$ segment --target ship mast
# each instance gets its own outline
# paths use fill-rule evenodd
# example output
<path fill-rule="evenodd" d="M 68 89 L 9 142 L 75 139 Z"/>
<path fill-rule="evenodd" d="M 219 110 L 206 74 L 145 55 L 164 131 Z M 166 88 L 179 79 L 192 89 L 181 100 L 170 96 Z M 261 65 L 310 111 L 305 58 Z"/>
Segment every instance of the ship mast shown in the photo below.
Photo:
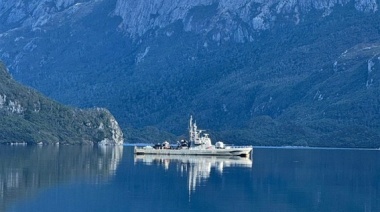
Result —
<path fill-rule="evenodd" d="M 195 134 L 192 121 L 192 116 L 190 116 L 189 127 L 189 139 L 192 144 L 194 141 L 194 132 Z"/>

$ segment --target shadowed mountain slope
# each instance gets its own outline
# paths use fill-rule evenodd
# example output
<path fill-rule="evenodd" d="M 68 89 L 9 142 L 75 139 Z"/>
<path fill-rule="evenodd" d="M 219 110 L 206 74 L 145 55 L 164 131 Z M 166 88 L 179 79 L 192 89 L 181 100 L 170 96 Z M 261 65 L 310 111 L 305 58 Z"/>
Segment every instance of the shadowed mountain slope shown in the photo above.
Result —
<path fill-rule="evenodd" d="M 39 93 L 16 82 L 11 78 L 4 65 L 0 63 L 0 143 L 21 143 L 34 144 L 38 143 L 67 144 L 81 144 L 85 143 L 90 144 L 94 143 L 115 144 L 119 144 L 123 143 L 123 135 L 116 121 L 110 112 L 105 109 L 94 109 L 84 110 L 72 108 L 58 103 L 43 96 Z"/>
<path fill-rule="evenodd" d="M 108 107 L 126 131 L 128 141 L 160 141 L 159 131 L 168 131 L 180 136 L 186 134 L 188 115 L 193 114 L 201 126 L 206 126 L 217 139 L 229 140 L 234 143 L 262 145 L 298 145 L 352 147 L 379 147 L 380 126 L 379 73 L 380 14 L 377 0 L 311 1 L 259 0 L 219 1 L 203 0 L 140 1 L 124 0 L 98 1 L 91 0 L 81 1 L 70 0 L 60 1 L 35 0 L 28 3 L 16 5 L 15 1 L 5 1 L 8 9 L 1 12 L 0 17 L 6 20 L 0 29 L 1 58 L 7 63 L 14 78 L 61 102 L 82 107 Z"/>

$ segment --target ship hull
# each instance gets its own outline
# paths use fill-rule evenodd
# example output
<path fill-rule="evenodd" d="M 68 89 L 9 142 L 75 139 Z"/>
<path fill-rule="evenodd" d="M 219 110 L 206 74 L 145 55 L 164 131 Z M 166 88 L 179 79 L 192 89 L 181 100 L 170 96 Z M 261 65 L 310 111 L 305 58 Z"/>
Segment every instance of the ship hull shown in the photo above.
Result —
<path fill-rule="evenodd" d="M 141 148 L 135 147 L 134 152 L 138 155 L 148 154 L 157 155 L 193 155 L 214 156 L 239 156 L 246 157 L 250 155 L 252 151 L 252 147 L 237 147 L 222 149 L 195 149 L 197 148 L 191 149 L 193 148 L 187 149 L 163 149 L 145 148 Z"/>

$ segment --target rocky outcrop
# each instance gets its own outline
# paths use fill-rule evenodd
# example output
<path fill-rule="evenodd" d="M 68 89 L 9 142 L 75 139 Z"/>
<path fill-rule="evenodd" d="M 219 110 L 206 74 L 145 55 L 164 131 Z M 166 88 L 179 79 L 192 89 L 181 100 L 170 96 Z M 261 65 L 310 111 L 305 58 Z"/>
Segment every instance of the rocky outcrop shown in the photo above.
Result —
<path fill-rule="evenodd" d="M 0 22 L 0 58 L 6 62 L 14 78 L 37 89 L 52 98 L 71 105 L 90 108 L 103 107 L 109 108 L 123 127 L 140 128 L 151 126 L 178 134 L 183 133 L 179 118 L 194 113 L 208 120 L 210 128 L 221 131 L 234 128 L 247 128 L 236 137 L 232 130 L 231 139 L 248 143 L 255 141 L 268 145 L 297 143 L 303 145 L 332 145 L 327 142 L 342 138 L 337 142 L 338 146 L 375 146 L 378 136 L 378 74 L 379 60 L 376 46 L 379 41 L 379 0 L 164 0 L 146 1 L 124 0 L 86 0 L 64 1 L 42 0 L 19 1 L 1 0 Z M 63 119 L 71 119 L 83 125 L 73 125 L 79 135 L 85 132 L 92 136 L 84 142 L 91 143 L 95 137 L 96 142 L 107 143 L 120 137 L 118 130 L 101 131 L 109 126 L 115 126 L 112 121 L 84 119 L 85 116 L 95 117 L 100 114 L 95 108 L 92 115 L 80 110 L 64 113 Z M 5 92 L 0 92 L 1 111 L 15 116 L 36 119 L 36 114 L 48 111 L 42 101 L 33 101 L 27 104 Z M 148 128 L 145 133 L 127 134 L 137 138 L 151 141 L 154 136 Z M 346 55 L 355 55 L 355 46 L 366 52 L 368 47 L 370 55 L 350 58 Z M 370 139 L 361 143 L 362 135 L 351 130 L 362 126 L 360 132 L 368 132 Z M 41 131 L 46 138 L 51 135 Z"/>
<path fill-rule="evenodd" d="M 182 22 L 184 30 L 204 34 L 212 33 L 213 39 L 217 41 L 223 40 L 234 40 L 238 42 L 252 41 L 254 32 L 268 29 L 275 24 L 280 17 L 284 17 L 295 24 L 298 24 L 306 13 L 312 10 L 321 11 L 321 16 L 328 16 L 334 9 L 334 7 L 343 6 L 350 4 L 355 5 L 356 9 L 362 12 L 376 12 L 378 9 L 378 3 L 374 0 L 269 0 L 238 0 L 234 1 L 226 0 L 172 0 L 142 1 L 118 0 L 114 14 L 120 16 L 123 20 L 120 27 L 128 33 L 132 37 L 141 36 L 146 32 L 153 29 L 160 29 L 178 21 Z M 202 12 L 197 11 L 197 8 L 203 8 Z"/>
<path fill-rule="evenodd" d="M 64 19 L 76 18 L 71 15 L 80 15 L 86 14 L 92 9 L 93 5 L 96 5 L 99 0 L 94 1 L 92 0 L 34 0 L 30 1 L 16 0 L 0 0 L 0 5 L 2 6 L 0 9 L 0 20 L 2 20 L 2 26 L 0 26 L 0 35 L 1 31 L 12 30 L 25 27 L 34 31 L 44 30 L 40 28 L 45 25 L 51 24 L 57 28 Z"/>
<path fill-rule="evenodd" d="M 163 0 L 149 1 L 117 0 L 114 10 L 109 13 L 121 17 L 122 21 L 119 27 L 133 38 L 137 38 L 150 30 L 161 29 L 174 23 L 180 21 L 183 25 L 183 29 L 205 35 L 211 33 L 214 41 L 227 40 L 233 40 L 240 42 L 253 41 L 253 36 L 254 32 L 268 29 L 272 26 L 276 24 L 278 20 L 285 17 L 288 21 L 298 24 L 310 10 L 320 11 L 321 16 L 327 16 L 333 12 L 335 7 L 347 6 L 354 7 L 359 11 L 369 13 L 378 12 L 378 2 L 375 0 L 238 0 L 234 1 L 226 0 Z M 34 0 L 25 2 L 21 0 L 0 0 L 0 20 L 3 20 L 3 26 L 0 26 L 0 32 L 21 27 L 31 27 L 32 31 L 43 30 L 41 27 L 50 23 L 57 27 L 66 18 L 80 17 L 89 13 L 103 0 Z M 202 9 L 201 13 L 197 9 Z"/>
<path fill-rule="evenodd" d="M 36 144 L 40 143 L 53 144 L 91 144 L 114 145 L 119 145 L 123 143 L 123 134 L 116 120 L 108 110 L 101 108 L 86 110 L 72 108 L 62 105 L 47 98 L 32 89 L 23 86 L 14 81 L 9 75 L 5 67 L 0 62 L 0 143 L 21 143 Z"/>

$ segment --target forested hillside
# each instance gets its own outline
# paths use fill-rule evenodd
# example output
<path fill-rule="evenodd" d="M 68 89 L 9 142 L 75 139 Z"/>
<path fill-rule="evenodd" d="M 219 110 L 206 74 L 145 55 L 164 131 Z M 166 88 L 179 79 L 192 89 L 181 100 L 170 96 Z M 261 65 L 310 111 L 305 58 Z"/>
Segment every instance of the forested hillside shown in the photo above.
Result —
<path fill-rule="evenodd" d="M 112 0 L 108 1 L 82 0 L 35 0 L 28 2 L 3 0 L 5 7 L 0 10 L 0 19 L 4 21 L 0 29 L 0 57 L 7 63 L 14 78 L 61 102 L 80 107 L 106 107 L 111 111 L 124 129 L 128 142 L 155 142 L 169 136 L 166 131 L 178 136 L 187 134 L 187 120 L 192 113 L 200 126 L 210 131 L 213 138 L 235 143 L 261 145 L 285 145 L 355 147 L 380 147 L 380 86 L 380 20 L 378 8 L 379 1 L 373 0 L 314 1 L 256 0 L 219 1 L 206 0 L 190 1 L 186 0 L 152 1 Z"/>
<path fill-rule="evenodd" d="M 69 107 L 58 103 L 43 96 L 39 93 L 14 81 L 10 76 L 5 66 L 0 63 L 0 144 L 96 144 L 100 143 L 105 144 L 123 144 L 123 135 L 119 126 L 115 119 L 109 111 L 101 108 L 88 110 L 83 110 Z"/>

